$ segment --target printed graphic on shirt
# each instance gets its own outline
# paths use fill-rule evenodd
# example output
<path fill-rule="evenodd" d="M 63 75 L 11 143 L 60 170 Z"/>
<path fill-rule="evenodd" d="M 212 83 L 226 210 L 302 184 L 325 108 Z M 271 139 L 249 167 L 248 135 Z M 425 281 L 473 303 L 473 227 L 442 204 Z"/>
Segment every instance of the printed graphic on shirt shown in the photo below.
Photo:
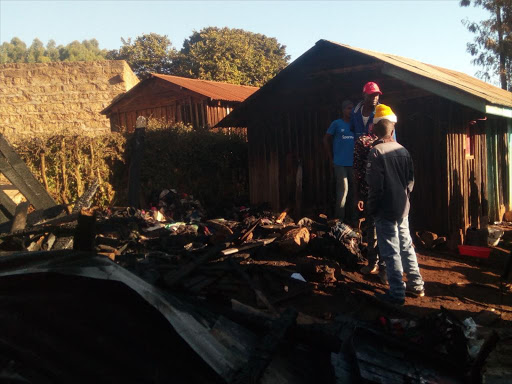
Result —
<path fill-rule="evenodd" d="M 333 136 L 333 161 L 334 165 L 343 166 L 353 166 L 354 141 L 354 136 L 351 132 L 349 123 L 341 119 L 337 119 L 331 123 L 327 133 Z"/>

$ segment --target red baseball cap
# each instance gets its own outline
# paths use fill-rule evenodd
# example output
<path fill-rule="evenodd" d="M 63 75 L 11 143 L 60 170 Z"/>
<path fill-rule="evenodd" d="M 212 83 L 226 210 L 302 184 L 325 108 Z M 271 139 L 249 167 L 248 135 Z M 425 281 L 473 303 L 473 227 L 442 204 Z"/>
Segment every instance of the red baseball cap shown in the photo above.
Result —
<path fill-rule="evenodd" d="M 380 90 L 379 86 L 374 82 L 369 82 L 365 84 L 363 88 L 363 93 L 370 94 L 378 93 L 378 94 L 382 95 L 382 93 Z"/>

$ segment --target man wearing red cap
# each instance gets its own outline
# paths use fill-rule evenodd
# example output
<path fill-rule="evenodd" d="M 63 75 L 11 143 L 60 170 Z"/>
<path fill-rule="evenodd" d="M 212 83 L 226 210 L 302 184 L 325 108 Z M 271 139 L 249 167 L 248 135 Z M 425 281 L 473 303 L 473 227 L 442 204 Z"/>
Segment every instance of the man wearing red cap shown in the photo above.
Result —
<path fill-rule="evenodd" d="M 366 134 L 370 131 L 373 124 L 373 119 L 375 112 L 375 108 L 379 102 L 379 98 L 382 93 L 378 85 L 373 82 L 367 82 L 363 88 L 363 100 L 359 103 L 356 106 L 352 111 L 350 124 L 356 140 L 362 135 Z"/>
<path fill-rule="evenodd" d="M 367 82 L 363 88 L 363 100 L 354 109 L 351 116 L 351 129 L 356 137 L 354 151 L 353 169 L 355 186 L 354 191 L 354 195 L 358 210 L 362 212 L 365 219 L 363 226 L 363 242 L 367 244 L 365 251 L 365 255 L 369 263 L 361 269 L 361 273 L 366 274 L 378 274 L 382 283 L 386 283 L 386 274 L 384 261 L 379 258 L 378 251 L 377 237 L 373 218 L 364 210 L 368 192 L 368 186 L 365 179 L 368 154 L 377 138 L 373 133 L 373 119 L 375 115 L 376 108 L 379 103 L 379 96 L 382 94 L 378 85 L 373 82 Z"/>

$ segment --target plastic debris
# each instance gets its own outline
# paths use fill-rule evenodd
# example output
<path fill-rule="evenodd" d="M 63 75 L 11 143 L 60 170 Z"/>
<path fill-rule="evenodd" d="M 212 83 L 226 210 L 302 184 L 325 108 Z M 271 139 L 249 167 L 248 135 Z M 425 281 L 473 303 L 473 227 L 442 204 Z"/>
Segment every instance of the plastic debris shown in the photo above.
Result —
<path fill-rule="evenodd" d="M 465 327 L 463 331 L 465 336 L 467 340 L 468 353 L 471 358 L 474 359 L 477 357 L 485 341 L 484 339 L 478 339 L 477 325 L 473 319 L 470 317 L 464 320 L 463 323 Z"/>
<path fill-rule="evenodd" d="M 293 279 L 301 281 L 306 282 L 306 281 L 303 276 L 299 273 L 294 273 L 291 275 L 291 279 L 292 277 Z"/>

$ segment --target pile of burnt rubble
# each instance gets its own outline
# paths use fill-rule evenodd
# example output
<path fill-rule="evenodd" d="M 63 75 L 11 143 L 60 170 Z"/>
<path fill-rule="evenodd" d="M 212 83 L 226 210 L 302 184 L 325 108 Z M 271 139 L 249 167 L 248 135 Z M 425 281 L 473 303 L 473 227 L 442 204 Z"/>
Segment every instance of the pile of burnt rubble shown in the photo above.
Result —
<path fill-rule="evenodd" d="M 492 365 L 498 348 L 511 334 L 501 334 L 478 327 L 470 318 L 462 321 L 444 308 L 423 318 L 413 318 L 396 308 L 383 308 L 382 315 L 369 322 L 342 312 L 328 320 L 305 315 L 287 304 L 293 298 L 336 285 L 346 278 L 344 271 L 357 269 L 363 261 L 361 235 L 358 231 L 322 215 L 295 221 L 284 212 L 276 214 L 262 207 L 236 207 L 223 218 L 209 218 L 201 203 L 189 195 L 171 189 L 162 191 L 151 209 L 144 210 L 127 207 L 112 207 L 104 210 L 83 208 L 67 215 L 57 208 L 29 214 L 1 227 L 0 283 L 5 293 L 2 299 L 11 316 L 1 316 L 0 326 L 10 334 L 0 344 L 0 377 L 25 379 L 30 382 L 89 381 L 168 382 L 289 383 L 329 382 L 334 383 L 368 382 L 383 383 L 455 383 L 502 382 L 501 364 Z M 118 286 L 110 285 L 113 281 L 120 282 L 143 297 L 145 303 L 138 303 Z M 65 359 L 59 345 L 83 359 L 81 368 Z M 376 305 L 371 298 L 347 290 L 353 301 Z M 45 366 L 34 354 L 42 348 L 47 351 Z M 50 319 L 34 312 L 40 307 L 43 313 L 50 308 L 56 314 Z M 23 328 L 38 329 L 30 339 L 19 336 L 27 330 Z M 79 344 L 88 345 L 85 352 L 68 341 L 71 336 Z M 97 376 L 87 370 L 89 359 L 97 371 Z M 57 319 L 64 332 L 48 325 Z M 106 353 L 98 354 L 94 351 L 100 344 Z M 152 316 L 161 317 L 150 325 L 147 320 Z M 168 323 L 173 332 L 161 331 Z M 138 348 L 130 347 L 125 335 Z M 148 346 L 149 339 L 159 348 Z M 146 324 L 141 331 L 135 324 Z M 93 300 L 87 292 L 96 292 Z M 114 340 L 112 334 L 123 335 Z"/>

